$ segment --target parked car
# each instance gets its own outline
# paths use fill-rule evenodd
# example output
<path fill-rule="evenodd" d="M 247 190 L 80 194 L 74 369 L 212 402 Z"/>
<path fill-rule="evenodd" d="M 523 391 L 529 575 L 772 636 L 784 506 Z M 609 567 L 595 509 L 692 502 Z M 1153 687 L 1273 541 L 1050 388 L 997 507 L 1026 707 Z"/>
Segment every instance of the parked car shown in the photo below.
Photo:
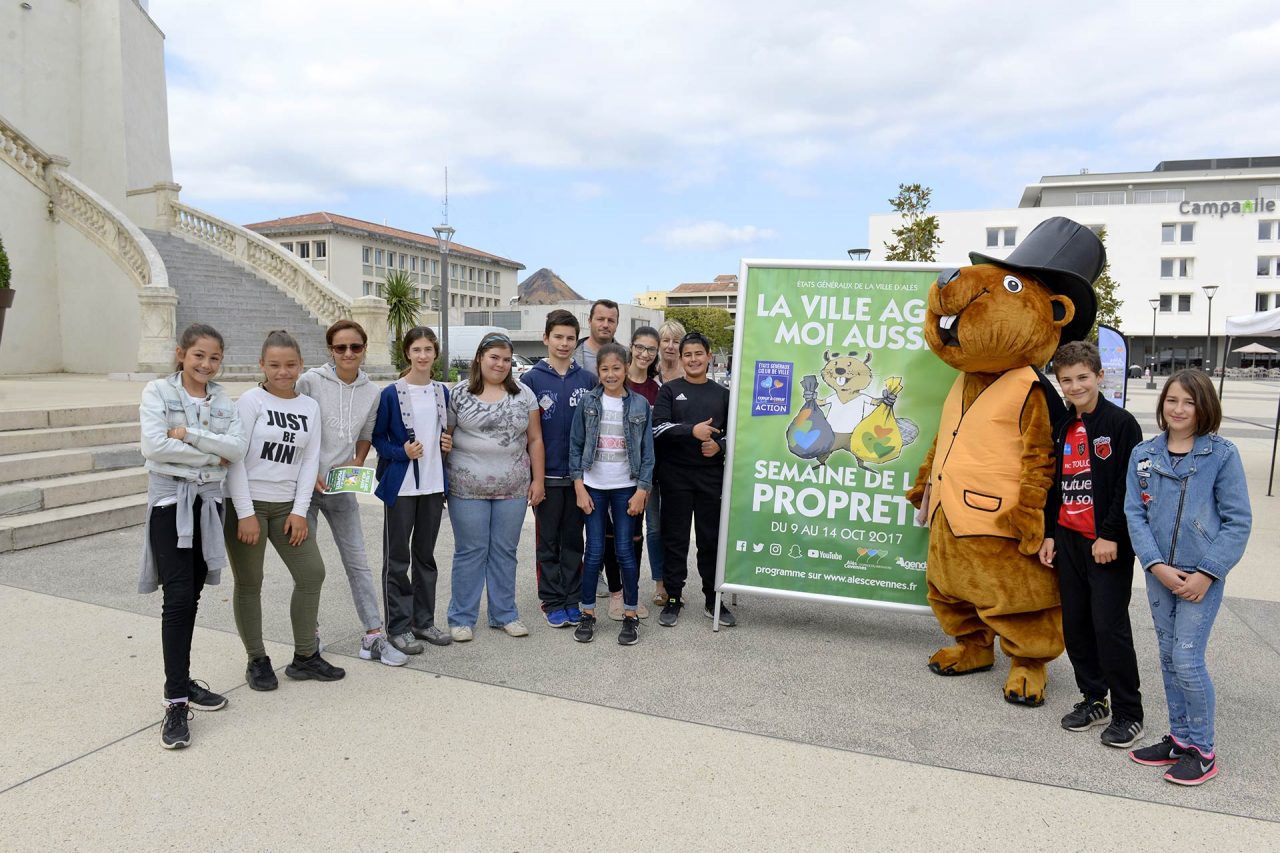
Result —
<path fill-rule="evenodd" d="M 513 354 L 512 369 L 512 373 L 517 379 L 522 376 L 534 366 L 535 362 L 525 356 L 518 354 Z"/>

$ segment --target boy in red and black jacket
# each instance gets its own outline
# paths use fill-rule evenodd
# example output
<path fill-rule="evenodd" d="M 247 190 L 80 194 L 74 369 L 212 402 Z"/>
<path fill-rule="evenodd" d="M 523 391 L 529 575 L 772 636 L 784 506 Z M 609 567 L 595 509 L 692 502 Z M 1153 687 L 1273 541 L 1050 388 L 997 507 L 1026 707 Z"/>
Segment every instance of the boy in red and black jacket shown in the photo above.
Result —
<path fill-rule="evenodd" d="M 1060 347 L 1053 357 L 1054 372 L 1069 406 L 1067 417 L 1054 425 L 1055 479 L 1045 506 L 1045 539 L 1039 554 L 1042 564 L 1057 568 L 1062 604 L 1065 645 L 1083 698 L 1061 721 L 1065 730 L 1080 731 L 1111 722 L 1100 737 L 1103 744 L 1118 748 L 1128 747 L 1142 735 L 1143 714 L 1137 665 L 1128 611 L 1133 581 L 1133 554 L 1124 511 L 1127 465 L 1133 448 L 1143 439 L 1134 415 L 1105 399 L 1100 392 L 1103 371 L 1097 346 L 1088 342 L 1071 342 Z"/>

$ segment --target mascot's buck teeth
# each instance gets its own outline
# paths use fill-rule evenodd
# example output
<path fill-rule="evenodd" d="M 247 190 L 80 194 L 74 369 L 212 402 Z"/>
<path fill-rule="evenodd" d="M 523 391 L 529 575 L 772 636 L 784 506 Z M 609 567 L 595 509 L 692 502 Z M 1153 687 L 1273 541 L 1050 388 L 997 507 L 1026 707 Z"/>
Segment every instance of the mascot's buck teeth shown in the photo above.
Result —
<path fill-rule="evenodd" d="M 959 315 L 954 315 L 940 316 L 938 321 L 940 328 L 950 330 L 954 325 Z"/>

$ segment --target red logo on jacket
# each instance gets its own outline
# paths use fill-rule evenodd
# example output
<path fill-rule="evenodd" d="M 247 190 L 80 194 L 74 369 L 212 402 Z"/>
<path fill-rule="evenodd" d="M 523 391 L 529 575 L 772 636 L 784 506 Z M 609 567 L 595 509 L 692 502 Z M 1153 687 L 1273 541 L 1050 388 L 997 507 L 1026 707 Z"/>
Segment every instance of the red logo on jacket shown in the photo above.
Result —
<path fill-rule="evenodd" d="M 1110 437 L 1098 437 L 1093 440 L 1093 447 L 1094 455 L 1101 460 L 1105 460 L 1109 458 L 1111 454 L 1111 441 Z"/>

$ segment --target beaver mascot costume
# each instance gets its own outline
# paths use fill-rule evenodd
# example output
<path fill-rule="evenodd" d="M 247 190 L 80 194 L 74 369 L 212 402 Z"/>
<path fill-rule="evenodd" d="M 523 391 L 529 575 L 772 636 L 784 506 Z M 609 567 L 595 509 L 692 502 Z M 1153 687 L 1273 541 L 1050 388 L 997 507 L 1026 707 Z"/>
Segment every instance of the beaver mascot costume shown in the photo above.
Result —
<path fill-rule="evenodd" d="M 1046 664 L 1064 651 L 1060 599 L 1055 572 L 1042 566 L 1036 556 L 1044 535 L 1044 507 L 1054 471 L 1051 422 L 1064 412 L 1060 398 L 1039 371 L 1061 343 L 1084 338 L 1092 327 L 1097 309 L 1093 284 L 1105 264 L 1105 250 L 1099 238 L 1082 224 L 1057 216 L 1040 223 L 1005 260 L 970 252 L 971 267 L 943 271 L 929 292 L 924 333 L 929 346 L 944 362 L 961 371 L 944 403 L 938 434 L 908 497 L 931 528 L 927 568 L 928 600 L 941 627 L 956 643 L 933 654 L 928 667 L 938 675 L 964 675 L 992 668 L 996 634 L 1012 663 L 1002 692 L 1008 702 L 1034 707 L 1045 702 Z"/>

